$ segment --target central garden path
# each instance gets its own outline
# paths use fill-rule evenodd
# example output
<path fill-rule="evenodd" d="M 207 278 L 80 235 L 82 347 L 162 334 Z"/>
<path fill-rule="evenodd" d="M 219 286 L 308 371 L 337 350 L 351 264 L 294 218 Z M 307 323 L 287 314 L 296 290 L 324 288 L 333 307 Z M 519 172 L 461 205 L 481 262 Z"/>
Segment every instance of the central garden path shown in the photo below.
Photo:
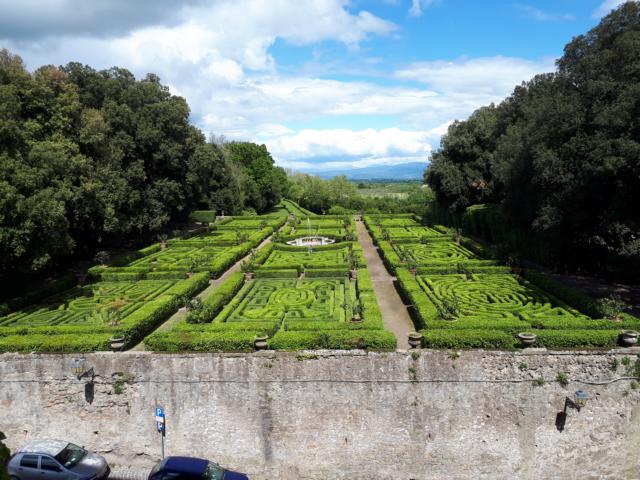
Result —
<path fill-rule="evenodd" d="M 228 279 L 230 275 L 239 271 L 240 271 L 242 262 L 248 259 L 250 255 L 250 253 L 238 261 L 218 278 L 210 282 L 210 285 L 196 296 L 203 300 L 210 296 L 213 291 L 222 283 Z M 167 332 L 172 330 L 174 326 L 186 316 L 186 312 L 183 310 L 179 310 L 167 320 L 157 328 L 154 332 Z M 144 340 L 129 350 L 133 351 L 146 351 Z M 270 235 L 256 248 L 260 249 L 272 240 Z"/>
<path fill-rule="evenodd" d="M 394 279 L 387 271 L 370 236 L 363 222 L 355 222 L 359 241 L 363 251 L 381 312 L 385 328 L 394 333 L 397 339 L 397 345 L 399 349 L 408 349 L 408 333 L 415 330 L 414 324 L 409 315 L 407 308 L 403 303 L 393 285 Z"/>

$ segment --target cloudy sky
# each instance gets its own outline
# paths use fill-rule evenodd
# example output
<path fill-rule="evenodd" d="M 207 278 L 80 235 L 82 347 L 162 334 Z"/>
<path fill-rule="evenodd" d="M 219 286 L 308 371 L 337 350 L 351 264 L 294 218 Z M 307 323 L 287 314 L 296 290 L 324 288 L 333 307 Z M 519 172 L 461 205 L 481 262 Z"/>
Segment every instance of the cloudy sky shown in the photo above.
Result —
<path fill-rule="evenodd" d="M 100 69 L 118 65 L 129 69 L 139 78 L 152 71 L 176 94 L 186 97 L 192 111 L 192 121 L 207 133 L 266 144 L 279 165 L 305 171 L 331 170 L 426 161 L 453 119 L 463 119 L 479 106 L 505 98 L 515 85 L 538 73 L 551 71 L 565 44 L 574 36 L 585 32 L 622 0 L 234 0 L 0 0 L 0 45 L 22 56 L 31 70 L 45 64 L 61 65 L 75 60 Z"/>

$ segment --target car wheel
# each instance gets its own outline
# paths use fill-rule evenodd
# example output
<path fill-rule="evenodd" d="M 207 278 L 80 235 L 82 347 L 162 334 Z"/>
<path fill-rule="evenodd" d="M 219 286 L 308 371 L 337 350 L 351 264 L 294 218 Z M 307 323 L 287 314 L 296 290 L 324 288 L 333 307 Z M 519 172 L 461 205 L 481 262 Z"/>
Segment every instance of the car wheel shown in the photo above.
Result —
<path fill-rule="evenodd" d="M 21 480 L 16 476 L 11 476 L 10 475 L 9 480 Z"/>

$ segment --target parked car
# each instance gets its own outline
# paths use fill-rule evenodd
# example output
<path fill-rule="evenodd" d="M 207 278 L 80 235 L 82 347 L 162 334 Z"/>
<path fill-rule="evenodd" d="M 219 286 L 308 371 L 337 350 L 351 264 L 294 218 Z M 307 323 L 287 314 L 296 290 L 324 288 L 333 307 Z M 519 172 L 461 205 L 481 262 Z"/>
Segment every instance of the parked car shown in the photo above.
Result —
<path fill-rule="evenodd" d="M 246 474 L 241 473 L 225 469 L 216 463 L 203 459 L 190 457 L 172 456 L 164 459 L 154 466 L 149 475 L 148 480 L 249 480 Z"/>
<path fill-rule="evenodd" d="M 87 451 L 83 448 L 67 441 L 55 440 L 34 440 L 23 447 L 10 459 L 7 468 L 11 480 L 106 480 L 110 473 L 110 469 L 104 458 L 99 455 Z"/>

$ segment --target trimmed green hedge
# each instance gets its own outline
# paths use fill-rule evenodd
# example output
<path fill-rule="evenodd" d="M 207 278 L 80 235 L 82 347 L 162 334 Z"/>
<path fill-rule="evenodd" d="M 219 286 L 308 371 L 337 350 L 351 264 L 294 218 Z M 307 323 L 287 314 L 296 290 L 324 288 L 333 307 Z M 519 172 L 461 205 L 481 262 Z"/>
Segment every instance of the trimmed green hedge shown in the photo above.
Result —
<path fill-rule="evenodd" d="M 272 338 L 268 340 L 269 348 L 277 350 L 329 349 L 359 349 L 382 350 L 395 350 L 396 346 L 396 339 L 392 332 L 376 330 L 357 330 L 353 331 L 335 331 L 313 332 L 309 331 L 303 332 L 280 331 Z"/>
<path fill-rule="evenodd" d="M 423 345 L 427 348 L 444 348 L 449 349 L 474 348 L 510 350 L 515 348 L 516 344 L 516 340 L 514 336 L 506 332 L 493 330 L 466 330 L 462 331 L 450 330 L 423 330 Z"/>
<path fill-rule="evenodd" d="M 227 280 L 216 288 L 203 302 L 207 308 L 208 316 L 208 322 L 211 322 L 222 309 L 244 285 L 244 274 L 237 272 L 229 276 Z"/>
<path fill-rule="evenodd" d="M 128 348 L 134 345 L 174 314 L 180 306 L 179 299 L 173 295 L 161 295 L 151 302 L 146 304 L 125 318 L 119 326 L 117 330 L 125 336 L 126 347 Z"/>
<path fill-rule="evenodd" d="M 436 307 L 430 301 L 412 274 L 405 270 L 399 270 L 396 275 L 398 281 L 396 285 L 400 291 L 402 297 L 413 306 L 410 312 L 418 328 L 425 328 L 432 322 L 440 319 Z"/>
<path fill-rule="evenodd" d="M 640 330 L 640 320 L 630 316 L 621 321 L 617 322 L 605 319 L 560 318 L 534 319 L 531 320 L 532 328 L 538 329 L 555 330 L 612 330 L 616 329 L 621 330 Z"/>
<path fill-rule="evenodd" d="M 109 350 L 111 334 L 89 333 L 78 334 L 74 333 L 71 334 L 59 334 L 55 335 L 41 334 L 16 335 L 0 336 L 0 352 L 61 352 L 88 352 L 104 350 Z"/>
<path fill-rule="evenodd" d="M 157 332 L 146 337 L 144 342 L 147 347 L 154 351 L 176 352 L 191 351 L 199 351 L 203 352 L 218 351 L 252 351 L 254 347 L 255 333 L 250 333 L 239 331 L 209 332 Z"/>
<path fill-rule="evenodd" d="M 208 286 L 209 280 L 209 275 L 205 272 L 195 274 L 191 277 L 183 281 L 177 283 L 165 292 L 166 295 L 171 295 L 187 297 L 192 297 L 199 292 Z"/>
<path fill-rule="evenodd" d="M 254 274 L 255 278 L 297 278 L 299 275 L 298 270 L 290 269 L 276 269 L 272 270 L 263 268 L 259 268 Z"/>
<path fill-rule="evenodd" d="M 274 249 L 274 244 L 272 243 L 267 243 L 263 248 L 257 251 L 254 258 L 254 262 L 258 265 L 260 265 L 264 263 Z"/>
<path fill-rule="evenodd" d="M 534 346 L 539 347 L 544 347 L 552 349 L 577 348 L 612 348 L 617 346 L 620 330 L 614 330 L 535 330 L 537 337 Z"/>
<path fill-rule="evenodd" d="M 508 319 L 466 318 L 453 321 L 441 320 L 433 320 L 427 323 L 427 331 L 440 330 L 493 330 L 504 331 L 512 333 L 517 333 L 532 330 L 532 325 L 528 322 L 516 319 Z M 462 331 L 461 335 L 466 334 Z"/>
<path fill-rule="evenodd" d="M 345 269 L 334 269 L 328 268 L 324 269 L 320 268 L 310 268 L 305 270 L 305 277 L 309 278 L 324 277 L 340 277 L 349 276 L 349 270 Z"/>
<path fill-rule="evenodd" d="M 519 346 L 519 342 L 513 334 L 504 331 L 484 330 L 423 330 L 424 339 L 423 343 L 426 348 L 471 348 L 496 349 L 510 350 Z M 620 330 L 535 330 L 537 337 L 533 346 L 554 349 L 605 348 L 617 347 Z"/>

